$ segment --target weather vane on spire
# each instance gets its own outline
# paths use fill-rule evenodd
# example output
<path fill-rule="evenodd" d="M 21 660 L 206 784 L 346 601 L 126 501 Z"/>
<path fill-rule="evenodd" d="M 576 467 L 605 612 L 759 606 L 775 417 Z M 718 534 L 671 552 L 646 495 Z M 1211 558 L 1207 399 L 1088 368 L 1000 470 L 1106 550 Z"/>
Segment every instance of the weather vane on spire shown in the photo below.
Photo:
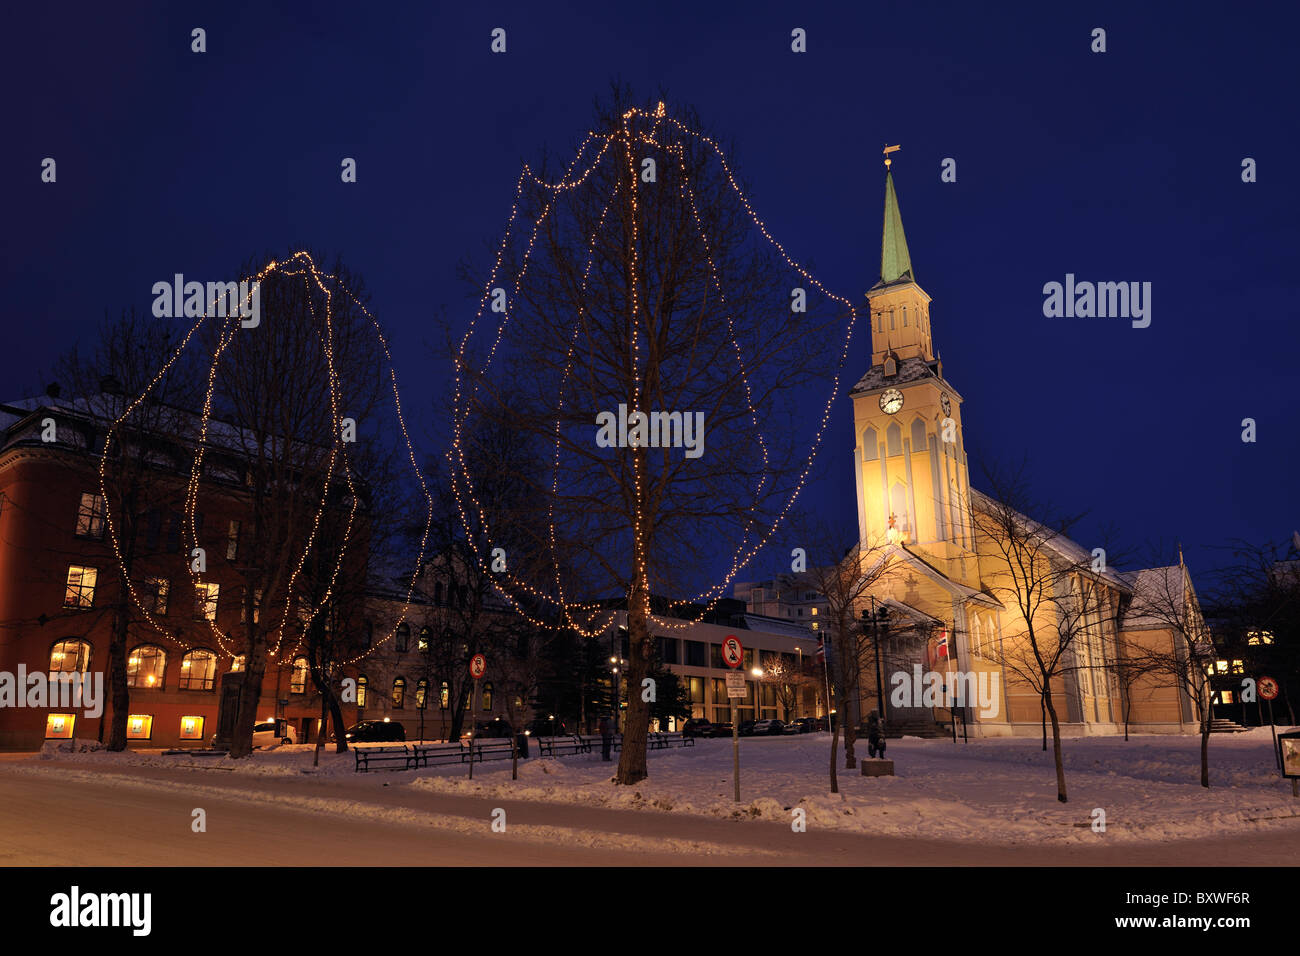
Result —
<path fill-rule="evenodd" d="M 887 170 L 890 168 L 892 161 L 888 155 L 901 149 L 901 145 L 889 146 L 887 145 L 883 150 L 885 157 L 884 163 Z"/>

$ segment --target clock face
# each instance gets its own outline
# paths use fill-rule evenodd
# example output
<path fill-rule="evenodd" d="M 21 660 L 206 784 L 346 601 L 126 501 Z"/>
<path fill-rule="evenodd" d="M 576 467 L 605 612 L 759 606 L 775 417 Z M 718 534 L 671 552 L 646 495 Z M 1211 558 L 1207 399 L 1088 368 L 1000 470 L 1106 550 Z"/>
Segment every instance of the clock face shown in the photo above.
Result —
<path fill-rule="evenodd" d="M 889 389 L 881 394 L 879 401 L 879 406 L 884 413 L 893 414 L 899 411 L 903 406 L 904 399 L 902 393 L 896 389 Z"/>
<path fill-rule="evenodd" d="M 951 404 L 949 397 L 946 393 L 941 393 L 941 405 L 944 416 L 950 416 Z"/>

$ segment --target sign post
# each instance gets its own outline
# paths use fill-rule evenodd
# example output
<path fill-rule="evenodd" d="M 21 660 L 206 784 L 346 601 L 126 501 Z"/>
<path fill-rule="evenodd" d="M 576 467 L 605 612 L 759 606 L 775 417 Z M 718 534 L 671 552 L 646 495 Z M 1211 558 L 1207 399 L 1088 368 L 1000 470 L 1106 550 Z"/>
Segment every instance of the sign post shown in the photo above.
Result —
<path fill-rule="evenodd" d="M 1278 769 L 1283 770 L 1281 752 L 1279 748 L 1274 719 L 1272 701 L 1278 696 L 1279 688 L 1277 681 L 1269 676 L 1261 676 L 1257 684 L 1257 689 L 1260 697 L 1268 702 L 1268 706 L 1270 722 L 1270 727 Z"/>
<path fill-rule="evenodd" d="M 733 670 L 726 675 L 726 681 L 733 732 L 733 756 L 734 800 L 740 803 L 739 756 L 739 739 L 736 700 L 745 696 L 745 682 L 743 673 L 739 671 L 743 658 L 743 649 L 738 639 L 734 635 L 729 635 L 723 640 L 722 653 L 724 663 Z"/>
<path fill-rule="evenodd" d="M 1278 747 L 1278 753 L 1282 776 L 1291 780 L 1293 797 L 1300 798 L 1300 731 L 1293 731 L 1278 735 L 1277 741 Z"/>
<path fill-rule="evenodd" d="M 483 654 L 475 654 L 470 663 L 470 673 L 474 681 L 471 708 L 469 758 L 469 779 L 472 780 L 473 774 L 475 741 L 476 733 L 476 712 L 479 695 L 479 682 L 485 672 L 486 662 Z"/>

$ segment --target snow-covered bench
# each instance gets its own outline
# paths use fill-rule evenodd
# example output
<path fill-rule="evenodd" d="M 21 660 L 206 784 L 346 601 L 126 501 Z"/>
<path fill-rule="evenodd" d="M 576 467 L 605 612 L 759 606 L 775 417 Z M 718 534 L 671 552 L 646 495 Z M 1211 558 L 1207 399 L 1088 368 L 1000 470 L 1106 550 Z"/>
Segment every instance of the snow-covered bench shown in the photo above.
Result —
<path fill-rule="evenodd" d="M 489 740 L 475 742 L 466 752 L 467 757 L 472 754 L 471 759 L 479 761 L 510 758 L 513 753 L 512 742 L 508 739 L 487 739 Z"/>
<path fill-rule="evenodd" d="M 458 741 L 451 743 L 427 744 L 412 745 L 409 766 L 413 768 L 424 766 L 435 766 L 453 763 L 460 763 L 464 761 L 465 749 Z"/>
<path fill-rule="evenodd" d="M 536 738 L 541 756 L 554 756 L 573 755 L 590 752 L 590 745 L 584 742 L 579 737 L 571 735 L 564 736 L 544 737 Z"/>
<path fill-rule="evenodd" d="M 673 747 L 695 747 L 694 737 L 686 736 L 679 732 L 674 733 L 650 733 L 648 740 L 648 749 L 669 749 Z"/>

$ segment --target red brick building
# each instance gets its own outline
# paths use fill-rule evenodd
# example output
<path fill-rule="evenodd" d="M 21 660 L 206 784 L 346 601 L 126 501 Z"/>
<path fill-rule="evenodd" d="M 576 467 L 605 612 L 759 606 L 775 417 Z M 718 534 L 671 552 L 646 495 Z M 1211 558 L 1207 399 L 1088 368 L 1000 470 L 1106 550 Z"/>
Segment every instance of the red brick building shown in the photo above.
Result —
<path fill-rule="evenodd" d="M 84 709 L 26 706 L 27 697 L 0 702 L 0 749 L 35 750 L 50 738 L 108 739 L 112 710 L 108 663 L 113 616 L 124 606 L 130 609 L 127 674 L 130 691 L 128 738 L 133 747 L 205 746 L 216 729 L 221 675 L 240 668 L 238 628 L 244 608 L 239 562 L 248 500 L 244 469 L 235 453 L 211 447 L 206 451 L 199 494 L 194 507 L 197 540 L 206 553 L 207 570 L 195 579 L 190 570 L 189 538 L 183 523 L 185 492 L 194 452 L 182 442 L 158 441 L 151 452 L 150 485 L 140 501 L 131 579 L 141 602 L 133 603 L 120 585 L 119 564 L 108 530 L 98 468 L 109 419 L 97 413 L 95 399 L 65 399 L 53 385 L 45 397 L 0 404 L 0 675 L 39 672 L 104 674 L 103 713 L 93 717 Z M 258 720 L 286 717 L 297 729 L 299 742 L 313 739 L 321 705 L 302 660 L 290 660 L 291 640 L 267 665 Z M 356 706 L 344 704 L 344 721 L 356 720 Z M 150 610 L 157 626 L 145 620 L 140 605 Z"/>

